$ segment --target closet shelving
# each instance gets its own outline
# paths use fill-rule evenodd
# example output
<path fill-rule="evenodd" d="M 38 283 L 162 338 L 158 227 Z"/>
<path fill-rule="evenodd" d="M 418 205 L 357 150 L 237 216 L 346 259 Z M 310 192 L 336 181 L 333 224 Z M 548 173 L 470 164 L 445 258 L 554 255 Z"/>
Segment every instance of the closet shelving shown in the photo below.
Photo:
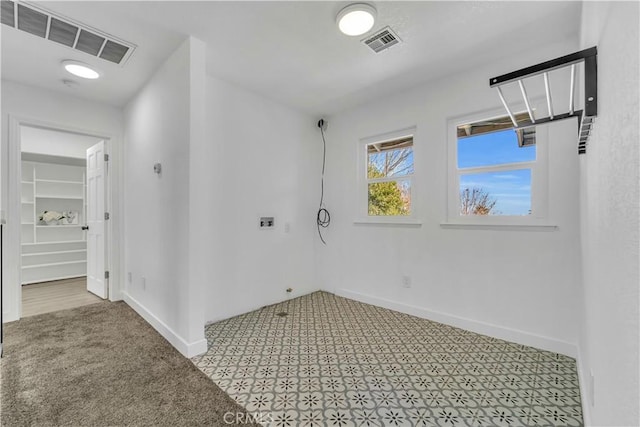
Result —
<path fill-rule="evenodd" d="M 86 242 L 84 233 L 81 228 L 85 221 L 86 209 L 86 200 L 85 167 L 80 166 L 27 161 L 22 161 L 22 213 L 21 217 L 22 237 L 22 284 L 86 276 Z M 74 224 L 64 224 L 64 220 L 57 224 L 45 224 L 38 220 L 44 211 L 73 211 L 78 213 L 78 221 Z"/>

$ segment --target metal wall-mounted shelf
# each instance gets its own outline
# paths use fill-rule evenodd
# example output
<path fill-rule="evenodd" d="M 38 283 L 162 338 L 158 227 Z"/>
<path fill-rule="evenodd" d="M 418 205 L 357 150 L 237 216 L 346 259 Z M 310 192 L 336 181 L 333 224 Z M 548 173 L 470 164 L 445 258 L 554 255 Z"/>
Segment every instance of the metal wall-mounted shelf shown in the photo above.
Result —
<path fill-rule="evenodd" d="M 597 115 L 597 46 L 587 49 L 492 78 L 488 81 L 491 88 L 496 88 L 501 101 L 513 123 L 515 128 L 524 128 L 555 121 L 563 120 L 575 117 L 579 119 L 578 144 L 578 154 L 586 154 L 586 147 L 591 131 L 594 120 Z M 549 83 L 549 72 L 570 66 L 571 70 L 568 112 L 558 114 L 554 114 Z M 542 118 L 535 118 L 532 112 L 523 79 L 543 74 L 549 116 Z M 529 121 L 516 121 L 503 95 L 501 86 L 518 82 L 529 117 Z M 580 110 L 575 110 L 576 65 L 584 62 L 584 108 Z"/>

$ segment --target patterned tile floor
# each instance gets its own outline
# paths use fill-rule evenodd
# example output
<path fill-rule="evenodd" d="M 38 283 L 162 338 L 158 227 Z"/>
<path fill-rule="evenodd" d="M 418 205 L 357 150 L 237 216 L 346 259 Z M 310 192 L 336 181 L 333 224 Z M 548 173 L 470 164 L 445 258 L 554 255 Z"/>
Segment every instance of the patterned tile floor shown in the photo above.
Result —
<path fill-rule="evenodd" d="M 277 427 L 300 426 L 581 426 L 583 422 L 575 359 L 512 343 L 321 292 L 311 294 L 210 325 L 206 329 L 209 351 L 193 359 L 194 363 L 218 385 L 266 425 Z M 284 317 L 277 316 L 282 310 L 289 313 Z"/>

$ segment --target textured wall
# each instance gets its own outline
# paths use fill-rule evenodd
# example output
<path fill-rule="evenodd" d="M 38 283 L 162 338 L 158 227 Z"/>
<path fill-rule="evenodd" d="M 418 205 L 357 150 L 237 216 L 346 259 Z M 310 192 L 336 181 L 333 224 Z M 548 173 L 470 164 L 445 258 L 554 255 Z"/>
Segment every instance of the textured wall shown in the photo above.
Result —
<path fill-rule="evenodd" d="M 287 299 L 286 288 L 293 287 L 293 297 L 317 290 L 314 267 L 315 211 L 320 188 L 321 139 L 314 119 L 249 91 L 210 76 L 207 80 L 207 157 L 209 166 L 201 178 L 208 188 L 202 189 L 211 197 L 204 208 L 208 219 L 201 230 L 212 244 L 204 250 L 208 259 L 205 287 L 206 302 L 205 319 L 211 321 L 229 317 Z M 259 216 L 275 216 L 275 229 L 263 230 L 258 228 Z"/>
<path fill-rule="evenodd" d="M 190 198 L 190 184 L 192 172 L 198 172 L 198 168 L 191 169 L 191 150 L 198 154 L 204 141 L 191 117 L 194 107 L 202 110 L 204 103 L 204 44 L 191 38 L 185 41 L 165 62 L 140 92 L 125 108 L 125 167 L 126 269 L 132 280 L 127 280 L 125 300 L 129 303 L 166 338 L 184 354 L 193 355 L 205 350 L 202 290 L 201 282 L 194 279 L 201 272 L 193 267 L 199 259 L 200 252 L 191 253 L 201 242 L 191 237 L 191 232 L 199 233 L 197 223 L 191 225 L 191 211 L 198 208 L 197 201 Z M 157 162 L 162 163 L 162 174 L 154 174 L 153 165 Z"/>
<path fill-rule="evenodd" d="M 327 137 L 329 142 L 327 204 L 334 219 L 327 233 L 327 247 L 318 245 L 318 272 L 324 289 L 493 335 L 573 355 L 578 336 L 580 266 L 579 262 L 578 189 L 578 163 L 575 121 L 566 121 L 549 125 L 549 222 L 558 226 L 557 230 L 487 229 L 470 228 L 453 229 L 440 226 L 447 219 L 448 139 L 447 123 L 450 118 L 501 108 L 499 97 L 487 84 L 490 77 L 576 51 L 578 39 L 574 38 L 477 69 L 463 71 L 459 74 L 330 117 Z M 419 227 L 355 224 L 360 189 L 357 185 L 357 147 L 361 138 L 410 127 L 417 126 L 414 146 L 416 170 L 412 194 L 417 219 L 423 224 Z M 554 84 L 554 99 L 568 99 L 568 85 Z M 408 289 L 402 286 L 402 275 L 412 276 L 412 286 Z M 530 98 L 542 99 L 532 83 L 528 87 Z M 520 101 L 517 91 L 511 99 Z M 547 106 L 542 106 L 539 114 L 544 114 Z"/>
<path fill-rule="evenodd" d="M 640 425 L 639 397 L 639 288 L 640 284 L 639 263 L 640 191 L 639 180 L 639 66 L 639 6 L 637 2 L 587 3 L 583 7 L 583 48 L 598 45 L 598 78 L 599 110 L 586 155 L 581 158 L 582 249 L 584 285 L 584 307 L 580 345 L 581 371 L 586 398 L 583 403 L 593 425 Z M 592 386 L 590 376 L 592 372 L 594 380 Z"/>

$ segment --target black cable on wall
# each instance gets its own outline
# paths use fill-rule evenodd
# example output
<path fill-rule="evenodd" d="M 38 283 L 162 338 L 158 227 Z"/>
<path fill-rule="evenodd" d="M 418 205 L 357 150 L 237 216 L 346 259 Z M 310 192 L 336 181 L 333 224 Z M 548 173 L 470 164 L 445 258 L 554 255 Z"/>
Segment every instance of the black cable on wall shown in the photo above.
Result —
<path fill-rule="evenodd" d="M 330 214 L 328 210 L 324 206 L 324 178 L 326 162 L 326 142 L 324 132 L 326 125 L 326 123 L 322 118 L 318 123 L 321 133 L 323 145 L 322 172 L 321 179 L 321 194 L 319 206 L 316 219 L 317 223 L 317 227 L 319 236 L 322 243 L 326 245 L 325 241 L 322 234 L 322 228 L 327 228 L 330 223 Z"/>

